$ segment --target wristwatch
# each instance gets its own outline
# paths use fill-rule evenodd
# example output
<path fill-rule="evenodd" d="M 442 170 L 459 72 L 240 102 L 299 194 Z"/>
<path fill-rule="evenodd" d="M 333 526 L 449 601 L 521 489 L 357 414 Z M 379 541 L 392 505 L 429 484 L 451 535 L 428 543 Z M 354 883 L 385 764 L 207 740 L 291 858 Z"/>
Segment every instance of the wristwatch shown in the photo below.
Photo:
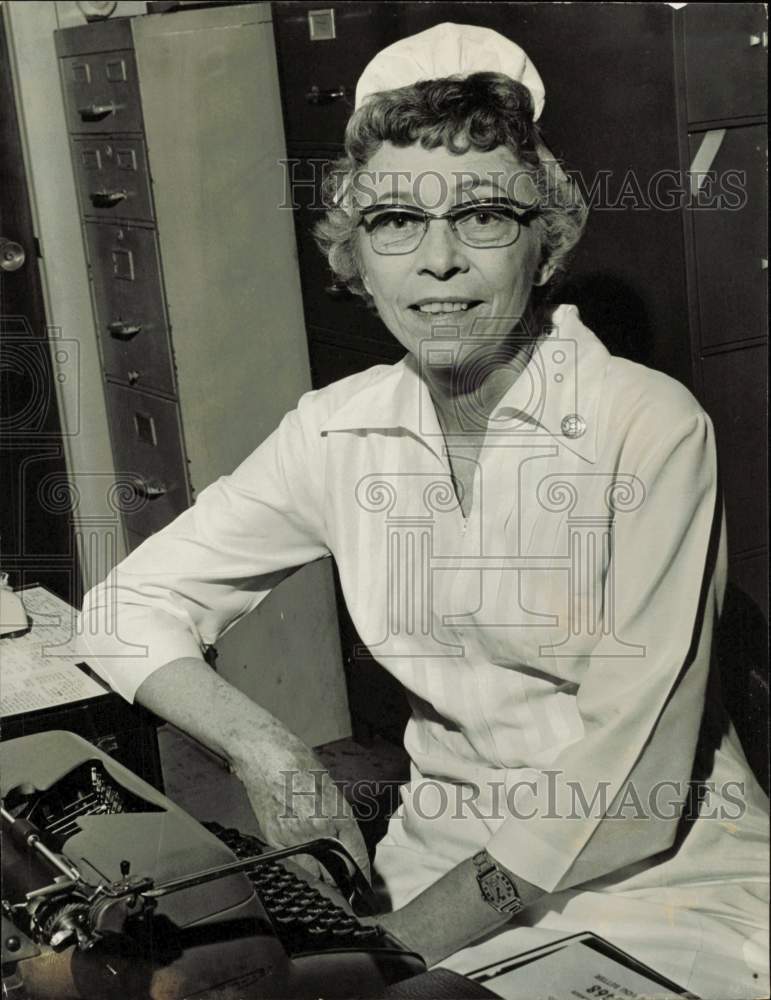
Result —
<path fill-rule="evenodd" d="M 516 885 L 512 878 L 498 866 L 484 848 L 473 856 L 473 862 L 476 868 L 476 876 L 482 895 L 486 902 L 499 912 L 514 915 L 523 909 L 523 904 Z"/>

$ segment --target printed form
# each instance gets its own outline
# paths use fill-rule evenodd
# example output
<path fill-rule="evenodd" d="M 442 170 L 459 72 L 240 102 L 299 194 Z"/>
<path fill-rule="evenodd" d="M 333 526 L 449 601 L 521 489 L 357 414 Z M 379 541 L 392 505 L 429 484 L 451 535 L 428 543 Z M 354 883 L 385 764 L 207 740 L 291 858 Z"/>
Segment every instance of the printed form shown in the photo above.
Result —
<path fill-rule="evenodd" d="M 76 650 L 74 629 L 75 609 L 40 585 L 18 591 L 33 626 L 25 635 L 0 639 L 0 717 L 6 717 L 104 695 L 107 689 L 90 677 L 76 664 L 84 662 Z"/>

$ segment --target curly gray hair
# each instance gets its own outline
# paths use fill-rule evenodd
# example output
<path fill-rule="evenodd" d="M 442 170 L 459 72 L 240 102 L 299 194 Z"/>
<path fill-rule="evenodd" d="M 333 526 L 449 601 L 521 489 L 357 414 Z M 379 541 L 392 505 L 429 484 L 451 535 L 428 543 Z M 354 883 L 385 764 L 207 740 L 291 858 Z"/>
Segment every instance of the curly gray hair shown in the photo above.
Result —
<path fill-rule="evenodd" d="M 324 181 L 323 196 L 327 216 L 315 226 L 314 236 L 338 279 L 371 304 L 362 280 L 357 233 L 360 215 L 353 200 L 341 195 L 357 187 L 357 181 L 371 158 L 385 140 L 402 147 L 419 142 L 426 150 L 442 146 L 459 155 L 471 149 L 488 151 L 505 145 L 529 174 L 537 194 L 537 218 L 542 238 L 542 265 L 549 263 L 555 272 L 565 269 L 569 256 L 581 237 L 588 211 L 578 189 L 553 162 L 540 156 L 541 134 L 533 119 L 533 100 L 527 87 L 500 73 L 483 72 L 460 79 L 452 77 L 418 82 L 410 86 L 374 94 L 350 117 L 345 134 L 345 156 L 336 162 Z"/>

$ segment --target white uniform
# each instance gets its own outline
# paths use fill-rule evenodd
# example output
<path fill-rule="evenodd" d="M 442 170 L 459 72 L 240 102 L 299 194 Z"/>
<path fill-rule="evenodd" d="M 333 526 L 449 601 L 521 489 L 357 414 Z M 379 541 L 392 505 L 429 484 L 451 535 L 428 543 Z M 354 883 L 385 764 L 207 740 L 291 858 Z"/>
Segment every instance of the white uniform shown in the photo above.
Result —
<path fill-rule="evenodd" d="M 442 433 L 415 358 L 375 368 L 304 396 L 275 432 L 233 473 L 204 490 L 193 508 L 135 552 L 86 599 L 84 621 L 108 640 L 107 609 L 117 599 L 119 637 L 148 646 L 147 658 L 126 657 L 119 642 L 98 669 L 128 698 L 152 670 L 179 656 L 194 655 L 252 608 L 294 567 L 333 553 L 353 622 L 374 656 L 406 686 L 414 710 L 404 738 L 413 763 L 412 778 L 375 862 L 396 907 L 484 845 L 507 868 L 549 893 L 511 928 L 445 962 L 462 970 L 523 950 L 544 937 L 592 929 L 704 997 L 761 997 L 768 988 L 766 948 L 768 801 L 748 769 L 733 728 L 716 712 L 703 713 L 710 668 L 710 639 L 725 585 L 725 552 L 712 425 L 690 393 L 664 375 L 609 355 L 569 305 L 554 313 L 554 328 L 490 416 L 474 477 L 473 508 L 465 520 L 454 492 Z M 454 462 L 462 462 L 463 437 L 453 440 Z M 713 783 L 694 792 L 691 776 Z M 452 351 L 452 337 L 429 348 Z"/>

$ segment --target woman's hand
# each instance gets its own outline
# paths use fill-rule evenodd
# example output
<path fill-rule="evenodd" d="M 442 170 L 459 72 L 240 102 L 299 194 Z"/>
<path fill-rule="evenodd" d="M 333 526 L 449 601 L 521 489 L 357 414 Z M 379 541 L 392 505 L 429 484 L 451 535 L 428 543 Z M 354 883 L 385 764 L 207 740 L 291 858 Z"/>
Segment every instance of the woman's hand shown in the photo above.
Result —
<path fill-rule="evenodd" d="M 271 738 L 267 743 L 262 735 L 255 745 L 241 744 L 232 758 L 231 767 L 244 785 L 264 838 L 273 848 L 292 846 L 321 837 L 333 837 L 340 840 L 369 880 L 370 874 L 367 850 L 350 806 L 317 756 L 293 734 L 279 725 L 271 727 Z M 308 855 L 298 855 L 297 862 L 315 875 L 329 881 L 330 877 L 320 865 Z"/>

